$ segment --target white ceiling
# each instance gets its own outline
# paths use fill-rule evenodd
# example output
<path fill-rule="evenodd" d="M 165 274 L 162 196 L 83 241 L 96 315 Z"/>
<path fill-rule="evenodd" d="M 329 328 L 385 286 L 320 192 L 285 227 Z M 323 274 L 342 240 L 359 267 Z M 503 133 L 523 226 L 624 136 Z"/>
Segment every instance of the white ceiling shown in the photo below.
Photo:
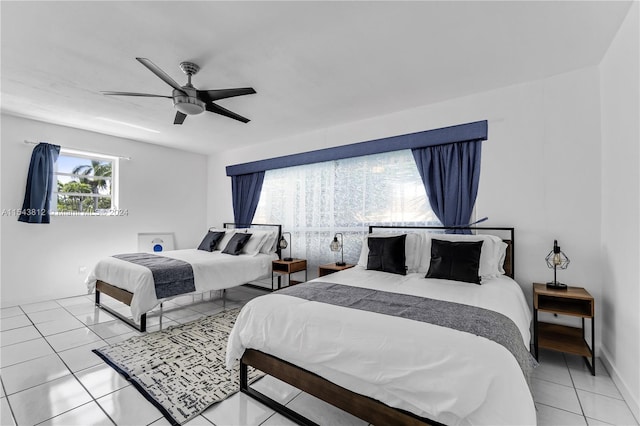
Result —
<path fill-rule="evenodd" d="M 628 10 L 631 2 L 597 1 L 299 2 L 150 2 L 15 2 L 1 1 L 1 108 L 5 113 L 203 153 L 209 153 L 345 123 L 548 76 L 599 63 Z M 177 64 L 188 59 L 201 65 L 201 72 L 193 77 L 193 84 L 200 89 L 253 86 L 258 94 L 222 100 L 218 104 L 252 120 L 248 125 L 209 112 L 187 118 L 182 126 L 172 125 L 175 111 L 169 98 L 104 97 L 99 91 L 128 91 L 171 95 L 171 88 L 134 59 L 138 56 L 149 58 L 179 83 L 187 83 Z M 151 132 L 106 120 L 117 120 L 157 131 Z"/>

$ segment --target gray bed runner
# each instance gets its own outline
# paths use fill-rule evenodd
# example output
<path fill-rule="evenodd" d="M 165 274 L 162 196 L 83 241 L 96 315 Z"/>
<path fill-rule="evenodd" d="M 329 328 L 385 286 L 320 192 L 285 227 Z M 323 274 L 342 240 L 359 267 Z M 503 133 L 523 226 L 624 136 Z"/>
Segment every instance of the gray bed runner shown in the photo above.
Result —
<path fill-rule="evenodd" d="M 410 319 L 466 332 L 489 339 L 503 346 L 511 352 L 518 362 L 528 382 L 532 371 L 538 364 L 523 343 L 521 333 L 513 321 L 504 315 L 487 309 L 458 303 L 344 285 L 322 282 L 311 282 L 288 287 L 278 291 L 278 293 L 313 301 Z"/>
<path fill-rule="evenodd" d="M 195 291 L 195 284 L 192 266 L 188 263 L 180 260 L 148 253 L 132 253 L 128 254 L 113 255 L 113 257 L 136 264 L 143 266 L 151 270 L 154 281 L 156 297 L 160 299 L 187 293 Z"/>

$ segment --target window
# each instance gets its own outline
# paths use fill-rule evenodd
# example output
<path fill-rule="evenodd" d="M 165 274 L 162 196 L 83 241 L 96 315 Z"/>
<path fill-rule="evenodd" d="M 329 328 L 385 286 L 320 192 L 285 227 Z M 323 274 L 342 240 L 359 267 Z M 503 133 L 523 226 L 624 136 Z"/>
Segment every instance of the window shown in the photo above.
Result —
<path fill-rule="evenodd" d="M 118 158 L 84 152 L 68 150 L 63 148 L 55 164 L 54 178 L 56 178 L 57 184 L 52 196 L 52 212 L 59 215 L 94 215 L 107 214 L 117 210 L 117 182 Z"/>
<path fill-rule="evenodd" d="M 292 233 L 292 256 L 307 259 L 313 269 L 319 264 L 333 262 L 340 259 L 328 248 L 335 232 L 344 233 L 344 256 L 346 262 L 357 263 L 361 247 L 362 238 L 368 231 L 368 224 L 418 225 L 440 225 L 428 202 L 425 190 L 410 149 L 392 152 L 266 171 L 260 199 L 254 219 L 255 223 L 281 223 L 284 230 Z"/>

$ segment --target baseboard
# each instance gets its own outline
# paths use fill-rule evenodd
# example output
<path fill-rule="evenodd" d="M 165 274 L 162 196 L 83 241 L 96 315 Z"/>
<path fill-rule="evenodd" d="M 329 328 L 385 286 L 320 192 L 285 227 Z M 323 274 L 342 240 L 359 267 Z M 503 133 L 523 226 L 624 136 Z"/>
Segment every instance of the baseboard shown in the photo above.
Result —
<path fill-rule="evenodd" d="M 600 352 L 600 357 L 615 384 L 618 388 L 629 407 L 637 422 L 640 422 L 640 402 L 631 393 L 627 384 L 613 364 L 610 361 L 611 357 L 607 350 L 601 345 Z"/>

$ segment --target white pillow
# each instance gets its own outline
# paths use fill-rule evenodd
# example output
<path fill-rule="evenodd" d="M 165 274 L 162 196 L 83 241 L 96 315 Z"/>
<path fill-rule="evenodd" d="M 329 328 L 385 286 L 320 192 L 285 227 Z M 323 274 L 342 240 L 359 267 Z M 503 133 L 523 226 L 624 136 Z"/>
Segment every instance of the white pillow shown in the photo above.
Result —
<path fill-rule="evenodd" d="M 242 233 L 251 234 L 251 236 L 241 251 L 241 254 L 247 254 L 251 256 L 254 256 L 258 254 L 265 241 L 267 238 L 267 234 L 264 232 L 259 232 L 261 231 L 254 232 L 250 229 L 242 229 L 240 230 L 236 230 L 236 233 Z"/>
<path fill-rule="evenodd" d="M 235 233 L 235 229 L 227 229 L 209 228 L 209 231 L 216 232 L 225 232 L 225 234 L 221 240 L 218 243 L 214 249 L 215 250 L 223 250 L 234 234 Z"/>
<path fill-rule="evenodd" d="M 259 253 L 265 253 L 267 254 L 275 252 L 277 240 L 277 230 L 270 230 L 249 228 L 243 231 L 247 233 L 251 233 L 253 237 L 264 236 L 263 242 L 259 249 Z"/>
<path fill-rule="evenodd" d="M 407 268 L 407 273 L 412 273 L 417 272 L 419 264 L 422 241 L 422 239 L 418 233 L 406 233 L 407 236 L 405 242 L 405 264 Z M 368 237 L 396 237 L 404 233 L 372 233 L 366 235 L 363 239 L 362 247 L 358 265 L 367 268 L 369 250 L 368 245 Z"/>
<path fill-rule="evenodd" d="M 503 270 L 500 265 L 501 254 L 506 253 L 506 245 L 501 238 L 491 235 L 476 235 L 454 234 L 424 234 L 424 239 L 422 256 L 419 263 L 418 272 L 426 273 L 429 269 L 431 258 L 431 240 L 436 239 L 448 241 L 483 241 L 480 258 L 480 262 L 478 274 L 483 278 L 489 278 L 501 275 Z"/>

